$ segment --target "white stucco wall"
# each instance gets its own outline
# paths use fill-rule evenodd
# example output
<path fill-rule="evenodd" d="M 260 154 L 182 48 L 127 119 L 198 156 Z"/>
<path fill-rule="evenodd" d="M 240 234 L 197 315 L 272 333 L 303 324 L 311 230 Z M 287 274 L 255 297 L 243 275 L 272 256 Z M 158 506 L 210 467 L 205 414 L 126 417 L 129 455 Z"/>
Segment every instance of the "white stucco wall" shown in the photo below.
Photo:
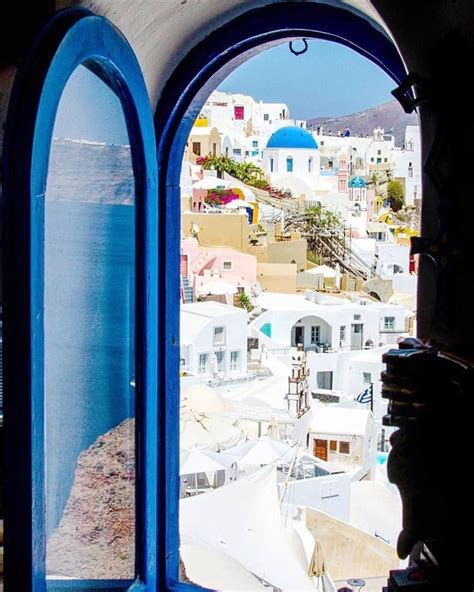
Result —
<path fill-rule="evenodd" d="M 263 151 L 263 168 L 269 176 L 272 183 L 280 177 L 284 175 L 293 175 L 302 179 L 312 190 L 318 188 L 320 173 L 320 154 L 318 149 L 290 148 L 265 148 Z M 293 158 L 293 171 L 287 171 L 287 158 Z M 309 172 L 309 159 L 312 159 L 311 172 Z M 273 159 L 273 173 L 271 169 L 271 159 Z"/>
<path fill-rule="evenodd" d="M 226 379 L 246 374 L 247 368 L 247 315 L 244 310 L 229 306 L 205 302 L 183 305 L 182 310 L 194 311 L 181 314 L 181 357 L 185 359 L 187 368 L 190 373 L 203 378 L 212 378 L 215 368 L 212 360 L 215 353 L 222 351 L 224 355 L 224 364 L 223 375 L 218 378 Z M 224 343 L 220 344 L 214 343 L 214 327 L 224 327 L 225 335 Z M 199 370 L 199 354 L 208 354 L 207 371 L 201 374 Z M 239 352 L 239 362 L 236 371 L 231 371 L 230 356 L 233 351 Z M 209 308 L 208 316 L 200 316 L 198 307 Z M 223 310 L 228 308 L 229 312 L 219 312 L 219 308 Z M 205 307 L 208 303 L 211 307 Z"/>

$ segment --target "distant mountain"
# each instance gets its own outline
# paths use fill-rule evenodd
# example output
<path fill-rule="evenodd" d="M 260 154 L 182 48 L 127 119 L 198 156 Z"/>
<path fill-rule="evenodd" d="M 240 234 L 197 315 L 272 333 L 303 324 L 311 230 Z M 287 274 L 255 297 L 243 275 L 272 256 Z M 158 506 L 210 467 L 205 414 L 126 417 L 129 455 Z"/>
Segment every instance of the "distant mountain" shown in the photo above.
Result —
<path fill-rule="evenodd" d="M 373 130 L 377 127 L 383 128 L 387 134 L 391 134 L 395 136 L 396 145 L 399 146 L 403 143 L 405 134 L 405 129 L 407 125 L 417 125 L 418 122 L 416 113 L 406 114 L 397 101 L 393 100 L 382 104 L 370 109 L 344 116 L 330 118 L 324 117 L 309 119 L 307 123 L 309 129 L 316 130 L 316 126 L 323 125 L 325 134 L 330 130 L 334 136 L 339 130 L 343 131 L 346 127 L 350 129 L 352 134 L 365 136 L 372 135 Z"/>

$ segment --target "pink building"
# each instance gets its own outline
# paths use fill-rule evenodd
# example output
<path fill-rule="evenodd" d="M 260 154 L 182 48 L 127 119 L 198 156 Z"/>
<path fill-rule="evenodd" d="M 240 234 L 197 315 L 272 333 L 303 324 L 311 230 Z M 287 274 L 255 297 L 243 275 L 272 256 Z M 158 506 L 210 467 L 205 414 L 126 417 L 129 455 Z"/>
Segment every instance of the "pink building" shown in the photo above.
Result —
<path fill-rule="evenodd" d="M 240 291 L 250 295 L 254 293 L 257 282 L 257 261 L 255 256 L 224 247 L 212 248 L 200 247 L 197 239 L 192 238 L 181 239 L 181 257 L 180 272 L 185 284 L 191 287 L 194 298 L 198 295 L 214 294 L 226 296 L 226 302 L 233 304 L 233 294 Z"/>
<path fill-rule="evenodd" d="M 378 213 L 377 207 L 380 209 L 379 203 L 380 199 L 376 201 L 375 189 L 367 189 L 366 195 L 367 203 L 367 222 L 373 222 Z"/>
<path fill-rule="evenodd" d="M 348 170 L 347 155 L 343 152 L 339 157 L 338 181 L 338 192 L 344 192 L 348 190 L 348 183 L 349 175 Z"/>
<path fill-rule="evenodd" d="M 206 189 L 202 189 L 192 188 L 192 212 L 200 212 L 204 210 L 204 206 L 205 200 L 207 196 L 208 190 Z"/>

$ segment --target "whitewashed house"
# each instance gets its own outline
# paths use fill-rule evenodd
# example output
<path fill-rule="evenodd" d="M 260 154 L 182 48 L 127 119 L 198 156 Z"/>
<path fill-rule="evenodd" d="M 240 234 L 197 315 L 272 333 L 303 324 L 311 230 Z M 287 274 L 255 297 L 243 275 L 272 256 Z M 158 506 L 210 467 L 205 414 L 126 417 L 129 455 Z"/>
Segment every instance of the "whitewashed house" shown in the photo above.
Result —
<path fill-rule="evenodd" d="M 403 149 L 398 148 L 394 148 L 391 153 L 391 157 L 394 163 L 394 169 L 393 176 L 404 184 L 405 192 L 405 203 L 410 206 L 415 205 L 421 198 L 421 152 L 420 131 L 419 126 L 406 126 L 404 146 Z"/>
<path fill-rule="evenodd" d="M 247 314 L 245 310 L 216 302 L 198 302 L 181 305 L 180 344 L 181 371 L 200 377 L 206 380 L 220 381 L 245 376 L 247 371 Z"/>
<path fill-rule="evenodd" d="M 282 294 L 265 292 L 258 297 L 258 305 L 263 312 L 249 324 L 252 337 L 258 337 L 270 349 L 290 348 L 302 344 L 305 350 L 320 353 L 351 351 L 357 351 L 387 344 L 396 343 L 398 337 L 407 335 L 407 311 L 401 306 L 391 305 L 360 298 L 351 301 L 315 292 L 308 291 L 305 295 Z"/>
<path fill-rule="evenodd" d="M 345 408 L 336 406 L 319 404 L 312 407 L 312 417 L 308 430 L 308 436 L 307 440 L 309 452 L 318 458 L 340 466 L 345 470 L 352 473 L 353 480 L 358 480 L 371 472 L 375 465 L 376 453 L 376 428 L 372 412 L 369 410 Z"/>

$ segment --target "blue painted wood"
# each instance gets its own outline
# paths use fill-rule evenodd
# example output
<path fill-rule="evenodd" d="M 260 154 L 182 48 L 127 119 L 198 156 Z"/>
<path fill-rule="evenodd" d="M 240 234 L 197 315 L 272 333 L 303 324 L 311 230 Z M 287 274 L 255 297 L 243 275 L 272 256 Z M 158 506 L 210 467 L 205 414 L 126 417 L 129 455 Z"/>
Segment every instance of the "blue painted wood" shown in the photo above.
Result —
<path fill-rule="evenodd" d="M 136 308 L 137 534 L 137 575 L 150 591 L 157 589 L 156 569 L 157 563 L 156 531 L 158 524 L 157 499 L 157 387 L 158 333 L 157 296 L 158 251 L 157 174 L 153 121 L 145 84 L 135 55 L 125 39 L 107 20 L 80 9 L 67 9 L 53 17 L 37 38 L 17 77 L 10 102 L 4 148 L 4 190 L 3 199 L 5 226 L 3 261 L 5 277 L 3 306 L 5 389 L 4 414 L 6 471 L 5 504 L 5 585 L 7 590 L 45 590 L 44 468 L 43 318 L 44 198 L 52 133 L 59 100 L 69 77 L 80 64 L 86 65 L 117 93 L 122 103 L 130 138 L 135 184 L 136 214 Z M 112 589 L 127 589 L 131 583 L 111 582 Z M 141 584 L 134 583 L 132 589 L 144 589 Z M 87 582 L 70 585 L 87 588 Z M 89 587 L 98 587 L 97 582 L 90 582 Z"/>
<path fill-rule="evenodd" d="M 160 268 L 167 271 L 159 276 L 160 314 L 167 322 L 160 327 L 160 343 L 165 344 L 159 374 L 167 379 L 160 390 L 159 407 L 160 418 L 165 418 L 165 431 L 160 433 L 160 479 L 166 483 L 166 492 L 160 492 L 159 506 L 162 520 L 166 522 L 166 532 L 160 532 L 159 548 L 166 551 L 159 554 L 160 568 L 169 590 L 202 588 L 178 583 L 179 545 L 179 494 L 177 477 L 179 470 L 179 435 L 176 428 L 179 424 L 179 356 L 178 352 L 179 318 L 179 236 L 180 202 L 179 181 L 183 151 L 191 128 L 209 94 L 237 67 L 252 56 L 281 42 L 303 37 L 322 39 L 338 42 L 356 51 L 378 65 L 399 85 L 408 73 L 394 43 L 379 26 L 353 9 L 346 9 L 316 2 L 292 2 L 286 1 L 247 11 L 216 30 L 193 48 L 175 69 L 160 97 L 155 113 L 159 183 L 160 228 L 162 245 L 160 251 Z"/>
<path fill-rule="evenodd" d="M 125 586 L 131 592 L 141 592 L 147 589 L 143 585 L 139 584 L 137 585 L 130 581 L 126 582 L 119 580 L 97 580 L 92 583 L 85 583 L 84 581 L 70 580 L 53 580 L 48 582 L 48 591 L 57 592 L 68 592 L 72 590 L 79 592 L 91 592 L 91 585 L 93 585 L 93 590 L 105 590 L 109 592 L 123 592 Z"/>

